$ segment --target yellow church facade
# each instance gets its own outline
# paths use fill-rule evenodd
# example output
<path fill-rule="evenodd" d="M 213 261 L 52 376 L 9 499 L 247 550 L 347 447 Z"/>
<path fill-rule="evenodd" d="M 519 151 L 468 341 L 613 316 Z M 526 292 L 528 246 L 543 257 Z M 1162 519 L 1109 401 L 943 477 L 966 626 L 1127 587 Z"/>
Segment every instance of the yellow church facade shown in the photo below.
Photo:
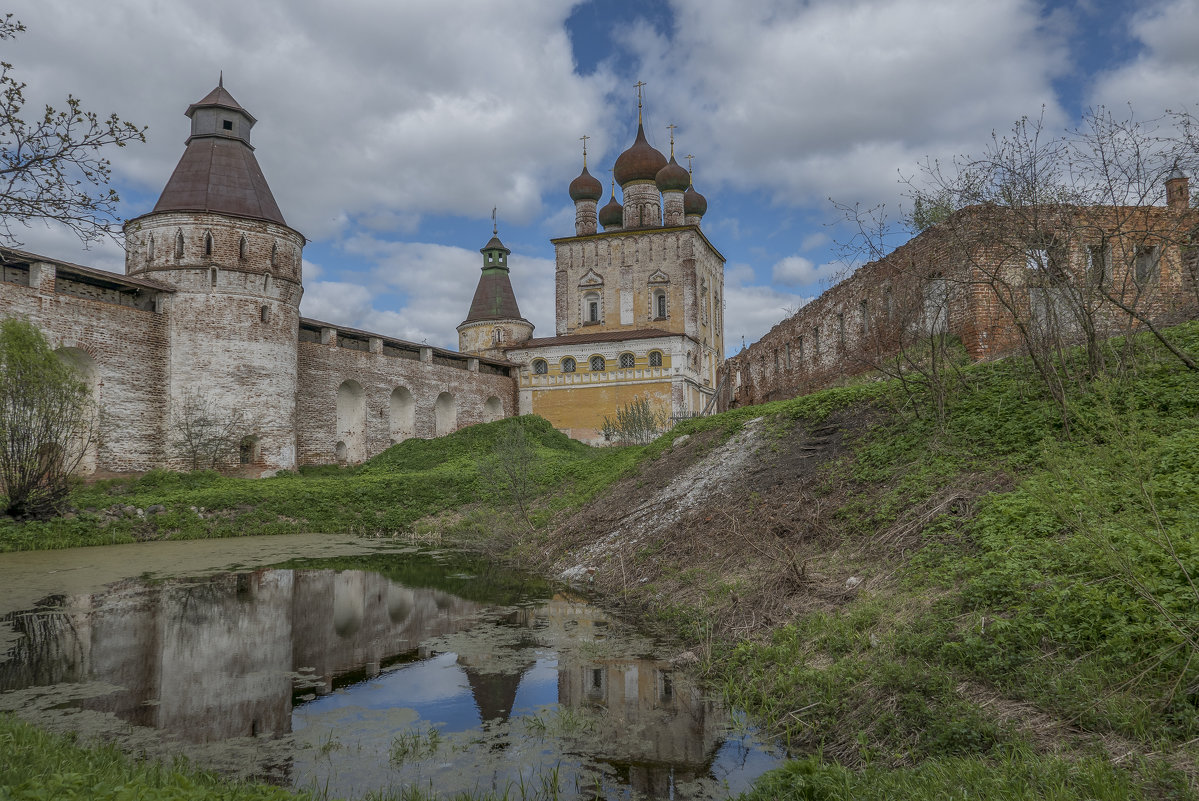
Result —
<path fill-rule="evenodd" d="M 518 366 L 518 411 L 541 415 L 569 436 L 587 442 L 602 443 L 602 422 L 633 401 L 647 399 L 654 410 L 676 419 L 704 413 L 715 395 L 718 369 L 723 357 L 723 258 L 700 228 L 707 201 L 693 188 L 689 171 L 679 166 L 672 151 L 669 159 L 648 144 L 640 121 L 636 140 L 616 161 L 611 199 L 597 210 L 603 187 L 584 167 L 569 189 L 576 208 L 575 236 L 555 239 L 555 336 L 533 338 L 532 325 L 522 318 L 508 277 L 507 250 L 496 237 L 483 249 L 483 272 L 466 320 L 459 327 L 460 351 L 504 358 Z M 616 200 L 616 183 L 620 186 L 623 203 Z"/>

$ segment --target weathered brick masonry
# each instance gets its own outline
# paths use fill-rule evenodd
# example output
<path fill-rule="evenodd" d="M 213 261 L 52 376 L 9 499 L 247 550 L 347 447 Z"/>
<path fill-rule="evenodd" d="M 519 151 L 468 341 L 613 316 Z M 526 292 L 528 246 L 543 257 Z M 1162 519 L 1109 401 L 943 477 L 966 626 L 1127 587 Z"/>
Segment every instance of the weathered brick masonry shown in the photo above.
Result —
<path fill-rule="evenodd" d="M 502 359 L 476 357 L 301 318 L 303 236 L 286 224 L 248 143 L 254 119 L 220 86 L 186 112 L 193 126 L 185 151 L 153 211 L 126 224 L 126 276 L 121 276 L 9 249 L 0 249 L 0 315 L 25 318 L 37 325 L 92 386 L 100 415 L 100 439 L 84 460 L 83 469 L 108 473 L 189 466 L 172 433 L 193 399 L 200 398 L 216 412 L 240 411 L 245 420 L 239 460 L 246 473 L 260 474 L 304 464 L 363 461 L 403 438 L 440 436 L 467 425 L 517 413 L 515 366 Z"/>
<path fill-rule="evenodd" d="M 868 263 L 775 326 L 762 339 L 726 361 L 721 372 L 720 409 L 785 398 L 831 386 L 846 377 L 871 372 L 922 333 L 943 332 L 956 337 L 974 360 L 1004 357 L 1022 351 L 1030 338 L 1057 336 L 1066 342 L 1079 340 L 1088 324 L 1099 339 L 1141 326 L 1146 319 L 1166 323 L 1193 316 L 1199 303 L 1196 286 L 1199 213 L 1181 204 L 1170 206 L 1064 208 L 1027 210 L 965 208 L 879 260 Z"/>

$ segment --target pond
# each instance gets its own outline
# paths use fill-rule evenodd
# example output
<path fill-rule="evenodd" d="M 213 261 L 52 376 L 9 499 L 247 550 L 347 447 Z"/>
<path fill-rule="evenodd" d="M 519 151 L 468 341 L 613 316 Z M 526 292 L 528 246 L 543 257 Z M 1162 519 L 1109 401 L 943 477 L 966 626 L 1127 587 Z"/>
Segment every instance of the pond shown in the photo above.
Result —
<path fill-rule="evenodd" d="M 114 741 L 127 751 L 155 756 L 186 755 L 197 764 L 224 772 L 347 798 L 416 787 L 431 795 L 507 793 L 510 798 L 723 798 L 741 791 L 782 759 L 739 718 L 705 695 L 656 643 L 617 621 L 569 589 L 506 571 L 469 555 L 401 547 L 364 553 L 361 544 L 317 545 L 318 558 L 279 559 L 282 543 L 256 548 L 248 541 L 229 560 L 243 567 L 215 572 L 220 545 L 160 549 L 168 543 L 135 546 L 118 565 L 109 549 L 81 549 L 0 561 L 0 582 L 18 590 L 0 594 L 0 707 L 47 728 Z"/>

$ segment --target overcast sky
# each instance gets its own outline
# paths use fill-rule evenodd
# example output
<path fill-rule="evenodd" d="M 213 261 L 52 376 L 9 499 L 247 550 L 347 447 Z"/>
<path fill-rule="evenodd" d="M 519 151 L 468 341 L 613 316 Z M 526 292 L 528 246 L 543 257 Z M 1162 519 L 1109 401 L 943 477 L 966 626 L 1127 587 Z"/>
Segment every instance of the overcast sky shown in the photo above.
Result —
<path fill-rule="evenodd" d="M 731 352 L 754 340 L 837 275 L 833 200 L 899 204 L 898 174 L 912 174 L 919 159 L 980 151 L 991 133 L 1023 115 L 1041 115 L 1054 130 L 1068 127 L 1090 106 L 1133 107 L 1139 117 L 1199 108 L 1199 0 L 1032 2 L 1028 0 L 688 0 L 661 3 L 627 0 L 339 0 L 18 0 L 10 6 L 29 31 L 0 45 L 34 108 L 76 94 L 89 109 L 149 125 L 148 142 L 110 153 L 126 219 L 150 211 L 181 153 L 189 129 L 183 110 L 213 88 L 222 69 L 227 90 L 258 119 L 251 141 L 287 223 L 306 235 L 304 315 L 456 349 L 456 326 L 467 312 L 496 206 L 521 311 L 543 336 L 553 334 L 553 238 L 573 234 L 573 210 L 566 189 L 581 167 L 580 135 L 590 134 L 588 164 L 600 179 L 636 133 L 635 81 L 646 81 L 646 135 L 664 153 L 669 147 L 667 124 L 676 124 L 676 152 L 694 155 L 695 185 L 709 200 L 703 230 L 726 258 L 726 341 Z M 39 227 L 22 232 L 27 250 L 123 272 L 123 254 L 112 244 L 83 252 L 69 234 Z"/>

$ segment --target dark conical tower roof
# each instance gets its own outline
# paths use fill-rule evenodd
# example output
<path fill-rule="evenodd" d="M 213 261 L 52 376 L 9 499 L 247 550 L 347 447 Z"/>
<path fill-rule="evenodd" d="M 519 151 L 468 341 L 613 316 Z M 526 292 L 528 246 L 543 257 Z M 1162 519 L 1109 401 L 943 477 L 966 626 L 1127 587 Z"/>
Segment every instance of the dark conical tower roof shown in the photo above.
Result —
<path fill-rule="evenodd" d="M 494 236 L 480 251 L 484 257 L 482 272 L 467 316 L 463 323 L 501 319 L 522 320 L 517 301 L 511 284 L 509 270 L 506 260 L 511 251 L 503 245 L 498 236 Z"/>
<path fill-rule="evenodd" d="M 190 211 L 219 213 L 262 220 L 287 225 L 253 152 L 249 139 L 250 131 L 256 121 L 223 86 L 223 81 L 200 101 L 189 106 L 186 113 L 192 122 L 192 129 L 183 154 L 152 212 Z"/>

